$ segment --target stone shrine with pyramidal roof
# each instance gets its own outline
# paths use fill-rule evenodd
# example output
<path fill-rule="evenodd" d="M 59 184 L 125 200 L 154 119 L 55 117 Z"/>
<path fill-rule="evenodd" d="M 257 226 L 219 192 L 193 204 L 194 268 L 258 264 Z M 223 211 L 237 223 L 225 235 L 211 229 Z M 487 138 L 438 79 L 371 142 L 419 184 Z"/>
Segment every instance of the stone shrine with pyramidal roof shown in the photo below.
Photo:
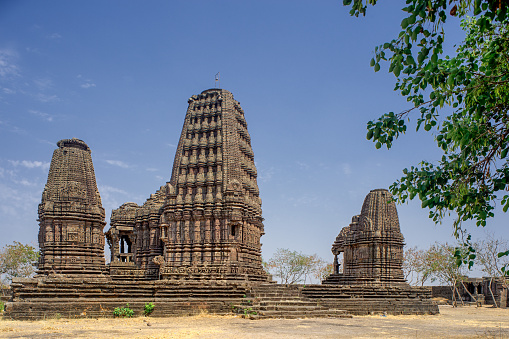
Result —
<path fill-rule="evenodd" d="M 169 181 L 163 185 L 141 205 L 129 201 L 111 212 L 110 229 L 104 234 L 105 216 L 95 178 L 90 149 L 84 141 L 75 138 L 58 141 L 51 163 L 48 178 L 39 207 L 39 235 L 40 257 L 37 277 L 25 279 L 14 279 L 11 285 L 12 297 L 6 304 L 4 317 L 14 319 L 44 319 L 54 317 L 113 317 L 113 309 L 128 305 L 140 316 L 148 302 L 154 304 L 152 316 L 188 315 L 206 312 L 217 314 L 236 313 L 253 317 L 269 317 L 298 318 L 380 313 L 397 314 L 437 314 L 439 309 L 431 300 L 431 288 L 411 287 L 404 280 L 402 270 L 403 240 L 395 206 L 386 190 L 372 190 L 366 198 L 360 215 L 354 217 L 351 224 L 340 232 L 333 246 L 335 272 L 320 285 L 277 285 L 262 267 L 260 240 L 264 229 L 254 156 L 243 110 L 228 90 L 214 88 L 207 90 L 190 98 Z M 104 251 L 104 235 L 110 246 L 111 262 L 105 266 Z M 344 255 L 344 270 L 339 272 L 338 255 Z"/>

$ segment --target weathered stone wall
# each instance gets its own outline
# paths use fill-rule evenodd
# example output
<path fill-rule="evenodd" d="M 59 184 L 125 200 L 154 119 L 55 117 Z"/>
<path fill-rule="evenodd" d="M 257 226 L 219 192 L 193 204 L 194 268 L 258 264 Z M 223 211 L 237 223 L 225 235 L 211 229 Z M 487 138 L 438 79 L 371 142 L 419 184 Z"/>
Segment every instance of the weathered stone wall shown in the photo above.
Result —
<path fill-rule="evenodd" d="M 397 314 L 438 314 L 438 307 L 430 300 L 431 288 L 386 288 L 321 285 L 298 285 L 258 284 L 218 281 L 168 280 L 150 281 L 112 281 L 108 279 L 80 279 L 58 276 L 35 279 L 16 279 L 13 283 L 13 298 L 7 305 L 5 317 L 14 319 L 27 320 L 61 317 L 113 317 L 114 307 L 123 307 L 127 304 L 140 315 L 144 304 L 150 302 L 155 304 L 153 316 L 166 316 L 196 314 L 204 311 L 216 314 L 225 314 L 233 311 L 232 306 L 242 304 L 248 295 L 253 302 L 260 299 L 267 300 L 275 299 L 276 304 L 290 303 L 298 309 L 300 305 L 314 304 L 320 308 L 320 317 L 328 314 L 322 310 L 343 310 L 351 314 L 374 314 L 378 313 Z"/>
<path fill-rule="evenodd" d="M 310 285 L 304 287 L 302 291 L 303 296 L 317 300 L 320 304 L 328 307 L 332 309 L 339 309 L 344 310 L 351 314 L 360 315 L 384 313 L 397 315 L 398 314 L 439 314 L 438 306 L 431 299 L 431 289 L 427 287 L 405 287 L 401 286 L 397 287 L 352 286 L 332 285 Z"/>
<path fill-rule="evenodd" d="M 443 298 L 450 300 L 452 300 L 452 291 L 450 287 L 448 286 L 431 286 L 432 292 L 432 297 Z"/>
<path fill-rule="evenodd" d="M 24 320 L 46 319 L 60 317 L 113 317 L 113 311 L 115 307 L 125 307 L 127 302 L 137 315 L 141 315 L 145 303 L 152 302 L 156 305 L 152 316 L 169 316 L 198 314 L 202 312 L 208 312 L 216 314 L 223 314 L 231 312 L 231 305 L 240 303 L 247 292 L 248 288 L 245 284 L 225 283 L 221 281 L 199 282 L 194 283 L 189 281 L 182 283 L 175 281 L 112 281 L 108 279 L 96 279 L 88 278 L 82 279 L 57 276 L 43 278 L 23 279 L 15 279 L 12 285 L 14 293 L 12 299 L 7 304 L 4 316 L 11 319 Z"/>
<path fill-rule="evenodd" d="M 491 280 L 491 293 L 489 287 L 491 278 L 486 277 L 482 278 L 467 278 L 463 283 L 458 285 L 457 289 L 459 294 L 459 298 L 457 292 L 454 299 L 453 296 L 451 287 L 447 286 L 432 286 L 432 296 L 444 298 L 450 301 L 455 300 L 460 303 L 460 299 L 469 302 L 474 302 L 476 301 L 482 304 L 486 304 L 493 305 L 495 300 L 498 307 L 506 308 L 509 303 L 509 297 L 507 291 L 508 291 L 504 284 L 498 279 Z M 469 289 L 468 292 L 465 288 Z"/>

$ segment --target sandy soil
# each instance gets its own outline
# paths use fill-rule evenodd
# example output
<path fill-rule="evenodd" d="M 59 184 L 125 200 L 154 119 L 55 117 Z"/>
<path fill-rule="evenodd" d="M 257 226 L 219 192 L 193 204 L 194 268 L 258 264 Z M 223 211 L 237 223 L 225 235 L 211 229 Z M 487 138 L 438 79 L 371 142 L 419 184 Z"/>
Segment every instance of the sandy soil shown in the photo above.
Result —
<path fill-rule="evenodd" d="M 112 319 L 79 319 L 75 320 L 57 319 L 42 321 L 20 321 L 0 320 L 0 338 L 195 338 L 199 337 L 208 338 L 360 338 L 382 337 L 387 338 L 403 338 L 407 337 L 418 338 L 509 338 L 509 309 L 496 309 L 489 307 L 477 308 L 473 306 L 453 308 L 449 306 L 440 306 L 441 314 L 436 316 L 358 316 L 351 318 L 273 319 L 259 320 L 251 320 L 233 316 L 217 316 L 205 314 L 191 317 Z"/>

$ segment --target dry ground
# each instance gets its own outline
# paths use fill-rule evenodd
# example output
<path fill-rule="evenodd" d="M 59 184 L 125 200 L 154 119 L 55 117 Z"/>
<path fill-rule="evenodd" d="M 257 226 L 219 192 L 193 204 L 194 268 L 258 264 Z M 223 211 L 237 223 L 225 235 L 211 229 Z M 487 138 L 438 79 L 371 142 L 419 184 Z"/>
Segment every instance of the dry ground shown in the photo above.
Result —
<path fill-rule="evenodd" d="M 204 314 L 199 316 L 163 318 L 101 319 L 78 319 L 74 320 L 60 319 L 41 321 L 12 321 L 4 319 L 0 321 L 0 338 L 195 338 L 199 337 L 208 338 L 368 338 L 376 337 L 391 338 L 509 338 L 509 309 L 496 309 L 488 307 L 477 308 L 473 306 L 453 308 L 449 306 L 440 306 L 441 314 L 436 316 L 356 316 L 352 318 L 284 319 L 250 320 L 232 316 L 216 316 Z"/>

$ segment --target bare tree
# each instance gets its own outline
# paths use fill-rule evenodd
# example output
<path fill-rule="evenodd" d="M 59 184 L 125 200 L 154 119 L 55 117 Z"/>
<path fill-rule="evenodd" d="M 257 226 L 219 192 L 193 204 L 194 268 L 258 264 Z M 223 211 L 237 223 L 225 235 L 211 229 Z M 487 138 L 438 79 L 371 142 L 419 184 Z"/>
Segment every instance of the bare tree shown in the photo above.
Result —
<path fill-rule="evenodd" d="M 326 280 L 328 276 L 332 274 L 334 270 L 334 267 L 332 263 L 324 261 L 318 263 L 318 266 L 315 272 L 314 276 L 317 280 L 321 281 Z M 340 265 L 340 273 L 342 270 L 342 265 Z"/>
<path fill-rule="evenodd" d="M 317 272 L 325 265 L 325 261 L 316 255 L 306 255 L 299 252 L 281 248 L 276 250 L 272 258 L 265 265 L 266 269 L 284 284 L 306 283 L 309 278 L 317 275 Z"/>
<path fill-rule="evenodd" d="M 418 249 L 415 245 L 414 247 L 406 248 L 404 250 L 404 255 L 402 268 L 404 273 L 404 276 L 408 283 L 412 285 L 419 285 L 423 286 L 425 282 L 429 277 L 425 274 L 427 270 L 425 261 L 426 251 Z"/>
<path fill-rule="evenodd" d="M 503 269 L 505 267 L 509 264 L 509 257 L 505 256 L 499 256 L 498 254 L 508 247 L 508 241 L 504 239 L 496 238 L 493 233 L 487 233 L 486 238 L 478 242 L 474 245 L 477 253 L 477 259 L 481 265 L 481 270 L 490 277 L 490 281 L 488 287 L 495 307 L 498 307 L 492 289 L 493 280 L 496 279 L 502 283 L 506 289 L 509 288 L 508 278 Z"/>

